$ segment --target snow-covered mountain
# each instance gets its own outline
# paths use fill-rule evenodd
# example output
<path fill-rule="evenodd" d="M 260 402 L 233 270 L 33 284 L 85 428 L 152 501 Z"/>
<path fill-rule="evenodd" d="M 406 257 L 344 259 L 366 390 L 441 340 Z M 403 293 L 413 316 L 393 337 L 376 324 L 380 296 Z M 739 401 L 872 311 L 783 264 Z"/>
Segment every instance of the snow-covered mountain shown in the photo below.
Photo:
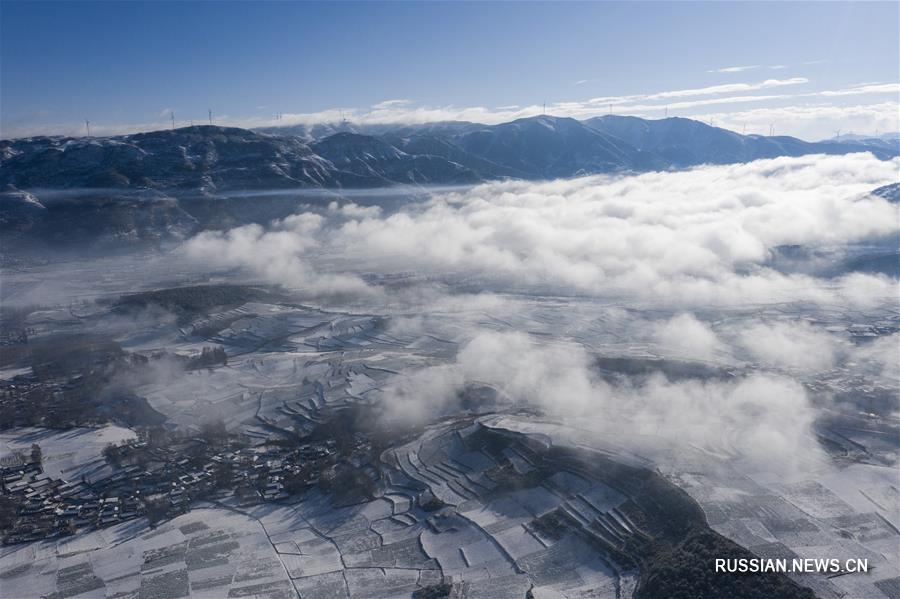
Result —
<path fill-rule="evenodd" d="M 23 188 L 118 188 L 193 189 L 213 191 L 220 187 L 235 188 L 330 186 L 340 183 L 327 163 L 296 138 L 267 136 L 241 129 L 210 126 L 199 126 L 108 138 L 78 138 L 40 137 L 0 142 L 3 158 L 0 182 Z"/>
<path fill-rule="evenodd" d="M 874 151 L 881 157 L 886 158 L 900 151 L 889 147 L 876 147 L 849 141 L 839 144 L 832 140 L 814 143 L 787 136 L 742 135 L 726 129 L 714 127 L 698 121 L 682 118 L 669 118 L 657 120 L 648 120 L 626 116 L 608 115 L 585 120 L 584 124 L 593 129 L 618 138 L 638 149 L 654 154 L 671 167 L 681 168 L 704 164 L 726 164 L 752 161 L 758 159 L 819 153 L 828 154 L 841 154 L 862 151 Z"/>
<path fill-rule="evenodd" d="M 373 186 L 388 185 L 392 183 L 435 184 L 462 184 L 478 182 L 483 178 L 479 173 L 446 157 L 425 152 L 410 154 L 380 138 L 352 133 L 342 132 L 313 143 L 310 148 L 318 155 L 329 161 L 334 168 L 343 173 L 351 173 L 371 182 Z"/>
<path fill-rule="evenodd" d="M 510 167 L 538 178 L 569 177 L 579 175 L 628 170 L 632 171 L 665 168 L 665 163 L 618 138 L 595 130 L 574 119 L 547 116 L 520 119 L 510 122 L 469 132 L 454 138 L 458 145 L 467 151 L 495 163 Z"/>
<path fill-rule="evenodd" d="M 456 184 L 506 177 L 538 179 L 611 172 L 682 168 L 705 163 L 725 164 L 786 155 L 871 151 L 883 159 L 899 154 L 899 148 L 846 140 L 812 143 L 789 137 L 746 136 L 687 119 L 646 120 L 633 117 L 605 116 L 584 121 L 540 115 L 493 126 L 464 123 L 445 123 L 411 126 L 380 127 L 378 135 L 320 129 L 327 136 L 311 141 L 289 134 L 262 133 L 236 128 L 201 126 L 106 138 L 39 137 L 0 141 L 0 185 L 11 184 L 23 190 L 54 188 L 122 188 L 196 190 L 211 193 L 239 189 L 340 188 L 379 187 L 395 183 Z"/>
<path fill-rule="evenodd" d="M 837 143 L 857 145 L 861 145 L 873 148 L 890 150 L 896 152 L 900 152 L 900 132 L 889 132 L 871 136 L 848 133 L 825 140 L 820 143 Z"/>

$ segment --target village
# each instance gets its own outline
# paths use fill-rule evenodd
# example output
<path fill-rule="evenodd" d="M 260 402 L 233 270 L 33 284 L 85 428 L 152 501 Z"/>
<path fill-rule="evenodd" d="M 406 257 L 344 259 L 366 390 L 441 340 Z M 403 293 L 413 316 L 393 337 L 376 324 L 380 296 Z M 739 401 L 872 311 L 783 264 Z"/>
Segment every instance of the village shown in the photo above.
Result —
<path fill-rule="evenodd" d="M 222 423 L 210 423 L 195 434 L 185 435 L 159 428 L 141 430 L 137 438 L 106 446 L 102 455 L 113 468 L 99 478 L 84 476 L 76 480 L 54 479 L 43 472 L 40 445 L 33 445 L 30 454 L 20 452 L 6 457 L 0 467 L 0 525 L 3 531 L 2 543 L 6 545 L 59 537 L 118 524 L 145 516 L 152 526 L 185 513 L 199 500 L 215 501 L 241 507 L 283 500 L 316 486 L 335 489 L 335 496 L 355 500 L 369 498 L 374 487 L 375 469 L 365 467 L 374 459 L 371 442 L 360 432 L 334 439 L 314 434 L 300 443 L 280 442 L 252 447 L 241 437 L 227 433 Z"/>

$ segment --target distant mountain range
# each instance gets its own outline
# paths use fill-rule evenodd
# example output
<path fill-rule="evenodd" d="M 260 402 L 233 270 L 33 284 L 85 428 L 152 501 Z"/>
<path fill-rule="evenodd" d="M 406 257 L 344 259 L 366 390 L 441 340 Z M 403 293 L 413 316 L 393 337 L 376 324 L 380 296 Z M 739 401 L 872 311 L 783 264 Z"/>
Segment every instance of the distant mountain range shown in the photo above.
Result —
<path fill-rule="evenodd" d="M 864 145 L 892 150 L 896 152 L 900 150 L 900 132 L 889 132 L 871 136 L 848 133 L 825 140 L 826 143 L 845 143 L 857 145 Z"/>
<path fill-rule="evenodd" d="M 619 138 L 633 146 L 657 156 L 670 168 L 683 168 L 704 164 L 729 164 L 782 156 L 796 156 L 815 153 L 836 154 L 869 151 L 883 159 L 900 155 L 900 148 L 867 143 L 868 140 L 838 142 L 831 140 L 813 143 L 787 136 L 742 135 L 728 130 L 710 126 L 698 121 L 681 118 L 650 120 L 624 116 L 603 116 L 583 121 L 585 125 L 594 129 Z"/>
<path fill-rule="evenodd" d="M 786 136 L 743 135 L 684 118 L 653 120 L 622 116 L 606 116 L 583 120 L 539 115 L 493 126 L 464 122 L 360 126 L 350 124 L 299 126 L 257 131 L 214 126 L 197 126 L 115 137 L 37 137 L 0 141 L 0 230 L 64 240 L 110 236 L 120 239 L 156 239 L 182 236 L 202 228 L 221 228 L 283 216 L 296 210 L 297 200 L 278 196 L 262 201 L 258 192 L 303 189 L 329 194 L 331 190 L 387 188 L 393 185 L 463 185 L 504 178 L 545 179 L 607 173 L 679 169 L 705 164 L 728 164 L 766 158 L 816 153 L 837 154 L 868 151 L 885 160 L 900 154 L 900 147 L 889 138 L 837 139 L 813 143 Z M 223 197 L 243 191 L 255 196 L 253 206 Z"/>
<path fill-rule="evenodd" d="M 900 151 L 883 140 L 834 140 L 812 143 L 789 137 L 746 136 L 688 119 L 647 120 L 634 117 L 604 116 L 583 121 L 540 115 L 491 126 L 462 122 L 436 123 L 414 126 L 376 126 L 357 128 L 347 125 L 255 131 L 213 126 L 199 126 L 106 138 L 39 137 L 0 141 L 0 184 L 27 190 L 47 188 L 94 188 L 221 191 L 241 189 L 330 188 L 369 188 L 397 184 L 465 184 L 500 178 L 541 179 L 616 172 L 635 172 L 750 161 L 755 159 L 816 153 L 839 154 L 869 150 L 884 159 L 897 155 Z"/>

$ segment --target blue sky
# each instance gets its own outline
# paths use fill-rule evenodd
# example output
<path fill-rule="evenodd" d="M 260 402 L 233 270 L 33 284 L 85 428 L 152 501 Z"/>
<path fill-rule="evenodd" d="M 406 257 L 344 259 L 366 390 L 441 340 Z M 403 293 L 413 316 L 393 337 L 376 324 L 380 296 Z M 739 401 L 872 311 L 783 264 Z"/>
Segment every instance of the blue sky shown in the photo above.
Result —
<path fill-rule="evenodd" d="M 666 114 L 711 120 L 718 125 L 761 133 L 774 121 L 777 133 L 824 138 L 838 128 L 868 133 L 898 128 L 899 3 L 729 3 L 520 3 L 62 2 L 4 2 L 0 2 L 0 122 L 3 137 L 40 133 L 77 133 L 88 117 L 97 133 L 113 133 L 165 127 L 173 110 L 178 124 L 205 119 L 209 107 L 219 123 L 249 126 L 271 124 L 275 113 L 283 114 L 281 124 L 337 120 L 341 111 L 357 122 L 419 121 L 458 118 L 492 123 L 540 112 L 545 101 L 551 114 L 580 117 L 612 112 L 658 118 Z"/>

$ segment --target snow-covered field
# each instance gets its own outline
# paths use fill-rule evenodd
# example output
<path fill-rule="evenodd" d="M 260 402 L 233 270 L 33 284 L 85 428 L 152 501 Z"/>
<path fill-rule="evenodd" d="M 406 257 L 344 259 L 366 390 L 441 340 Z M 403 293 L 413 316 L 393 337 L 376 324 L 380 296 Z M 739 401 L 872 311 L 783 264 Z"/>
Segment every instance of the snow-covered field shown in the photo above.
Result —
<path fill-rule="evenodd" d="M 122 441 L 136 436 L 133 430 L 114 425 L 95 428 L 78 427 L 63 431 L 34 428 L 19 428 L 0 432 L 0 459 L 18 452 L 29 455 L 32 443 L 39 445 L 42 452 L 44 473 L 53 478 L 76 482 L 84 476 L 88 478 L 100 478 L 110 473 L 110 467 L 102 455 L 102 450 L 109 444 L 118 444 Z"/>
<path fill-rule="evenodd" d="M 224 509 L 200 508 L 151 530 L 143 519 L 59 541 L 5 547 L 1 553 L 3 597 L 85 596 L 136 596 L 157 598 L 250 596 L 286 598 L 295 596 L 291 582 L 261 524 L 253 518 Z"/>

